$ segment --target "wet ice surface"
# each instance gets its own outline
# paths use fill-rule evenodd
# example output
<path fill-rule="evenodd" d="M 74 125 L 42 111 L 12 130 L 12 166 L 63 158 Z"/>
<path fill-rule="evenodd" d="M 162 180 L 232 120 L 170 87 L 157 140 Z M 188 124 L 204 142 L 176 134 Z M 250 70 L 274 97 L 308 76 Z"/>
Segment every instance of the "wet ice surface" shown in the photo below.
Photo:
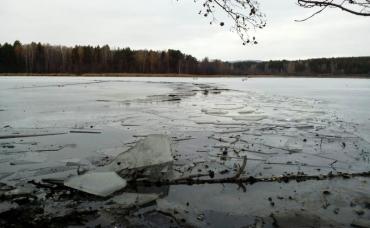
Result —
<path fill-rule="evenodd" d="M 190 177 L 202 179 L 213 179 L 233 177 L 239 172 L 245 157 L 247 162 L 239 178 L 251 176 L 256 178 L 295 175 L 319 175 L 368 172 L 370 156 L 370 80 L 329 79 L 203 79 L 139 78 L 36 78 L 9 77 L 0 79 L 0 190 L 2 201 L 0 208 L 0 224 L 20 221 L 8 216 L 14 214 L 32 224 L 51 223 L 57 225 L 103 225 L 186 226 L 202 226 L 237 227 L 246 226 L 265 227 L 298 225 L 315 227 L 322 226 L 349 226 L 353 223 L 367 223 L 370 218 L 370 188 L 367 177 L 339 178 L 283 183 L 274 182 L 249 184 L 151 185 L 130 182 L 127 187 L 107 197 L 103 198 L 61 186 L 60 182 L 84 172 L 98 169 L 110 164 L 117 156 L 135 146 L 137 142 L 152 134 L 161 134 L 169 136 L 173 143 L 173 164 L 155 167 L 149 176 L 146 169 L 119 174 L 126 179 L 148 180 L 163 178 L 172 180 Z"/>

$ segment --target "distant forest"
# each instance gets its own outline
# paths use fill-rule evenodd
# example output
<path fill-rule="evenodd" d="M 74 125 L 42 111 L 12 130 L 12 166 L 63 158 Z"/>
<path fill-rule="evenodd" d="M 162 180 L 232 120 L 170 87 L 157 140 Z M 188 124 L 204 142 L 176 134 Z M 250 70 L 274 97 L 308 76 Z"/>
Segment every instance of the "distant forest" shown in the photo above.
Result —
<path fill-rule="evenodd" d="M 207 57 L 200 61 L 190 55 L 184 54 L 180 51 L 170 49 L 166 51 L 138 50 L 131 50 L 130 48 L 116 49 L 112 49 L 108 46 L 77 46 L 73 47 L 59 46 L 38 43 L 22 44 L 18 41 L 11 43 L 0 44 L 0 73 L 54 74 L 77 74 L 100 73 L 133 73 L 164 74 L 187 74 L 210 75 L 306 75 L 310 76 L 329 75 L 363 75 L 370 76 L 370 57 L 326 58 L 302 60 L 290 61 L 285 60 L 275 61 L 246 61 L 228 62 L 217 60 L 209 60 Z"/>

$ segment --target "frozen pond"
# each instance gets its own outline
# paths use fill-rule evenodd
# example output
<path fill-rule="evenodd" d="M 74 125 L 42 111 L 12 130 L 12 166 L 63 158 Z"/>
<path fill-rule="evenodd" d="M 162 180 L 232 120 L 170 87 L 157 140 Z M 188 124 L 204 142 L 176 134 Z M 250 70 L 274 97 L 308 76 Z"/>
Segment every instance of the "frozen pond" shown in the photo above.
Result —
<path fill-rule="evenodd" d="M 28 222 L 23 225 L 46 223 L 57 226 L 78 225 L 166 226 L 259 227 L 323 226 L 344 227 L 370 224 L 370 185 L 368 177 L 370 157 L 370 79 L 255 78 L 139 78 L 19 77 L 1 77 L 0 83 L 0 192 L 3 200 L 0 204 L 0 225 L 16 223 L 15 215 Z M 107 197 L 99 197 L 60 185 L 65 180 L 87 170 L 96 170 L 108 166 L 117 156 L 135 146 L 137 142 L 152 134 L 168 135 L 173 147 L 172 158 L 164 157 L 166 167 L 157 167 L 148 175 L 146 168 L 118 174 L 129 181 L 127 187 Z M 153 159 L 160 160 L 160 154 Z M 136 200 L 128 203 L 133 196 Z"/>

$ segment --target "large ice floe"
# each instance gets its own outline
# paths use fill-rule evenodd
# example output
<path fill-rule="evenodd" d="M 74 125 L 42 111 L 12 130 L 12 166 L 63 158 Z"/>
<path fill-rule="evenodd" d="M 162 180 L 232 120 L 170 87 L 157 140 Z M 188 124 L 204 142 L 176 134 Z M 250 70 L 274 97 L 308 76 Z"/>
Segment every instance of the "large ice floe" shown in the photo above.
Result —
<path fill-rule="evenodd" d="M 149 167 L 162 164 L 169 163 L 173 161 L 172 152 L 171 141 L 168 136 L 162 135 L 148 135 L 145 139 L 141 140 L 132 148 L 127 151 L 122 153 L 115 158 L 111 163 L 101 169 L 111 170 L 118 173 L 122 173 L 126 170 L 136 169 Z"/>
<path fill-rule="evenodd" d="M 147 169 L 146 172 L 150 172 L 153 167 L 160 165 L 167 164 L 167 165 L 173 161 L 172 152 L 171 141 L 168 136 L 162 135 L 149 135 L 144 139 L 140 140 L 134 147 L 118 155 L 111 163 L 107 165 L 81 175 L 71 177 L 64 182 L 65 186 L 96 195 L 105 197 L 110 195 L 113 193 L 126 187 L 127 183 L 125 179 L 121 178 L 118 174 L 127 174 L 129 171 L 141 169 Z M 154 175 L 158 175 L 159 173 L 163 173 L 163 166 L 161 172 L 151 173 Z"/>
<path fill-rule="evenodd" d="M 66 186 L 72 188 L 92 194 L 100 196 L 105 197 L 119 190 L 124 188 L 127 184 L 126 180 L 125 180 L 120 177 L 114 172 L 91 172 L 81 175 L 72 177 L 65 181 L 64 184 Z"/>

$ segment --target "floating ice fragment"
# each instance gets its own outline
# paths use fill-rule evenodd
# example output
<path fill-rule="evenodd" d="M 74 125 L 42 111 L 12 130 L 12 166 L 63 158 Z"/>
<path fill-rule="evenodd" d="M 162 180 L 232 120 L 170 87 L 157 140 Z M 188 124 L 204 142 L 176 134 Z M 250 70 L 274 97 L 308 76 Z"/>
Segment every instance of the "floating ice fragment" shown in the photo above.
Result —
<path fill-rule="evenodd" d="M 103 168 L 107 169 L 111 171 L 119 172 L 126 169 L 142 168 L 171 162 L 173 161 L 172 152 L 171 140 L 167 136 L 163 135 L 149 135 L 144 139 L 140 140 L 134 147 L 124 152 L 119 155 L 109 164 Z"/>
<path fill-rule="evenodd" d="M 250 114 L 255 112 L 255 110 L 251 109 L 248 109 L 244 110 L 238 111 L 239 114 Z"/>
<path fill-rule="evenodd" d="M 259 121 L 267 118 L 267 116 L 265 115 L 247 115 L 243 116 L 235 116 L 231 118 L 234 120 L 238 120 L 253 121 Z"/>
<path fill-rule="evenodd" d="M 363 228 L 370 227 L 370 220 L 360 218 L 358 219 L 354 219 L 351 224 L 352 227 L 358 227 Z"/>
<path fill-rule="evenodd" d="M 6 202 L 0 202 L 0 214 L 4 213 L 5 212 L 9 211 L 18 207 L 19 206 L 15 203 L 12 203 L 8 202 L 4 201 Z"/>
<path fill-rule="evenodd" d="M 247 125 L 246 123 L 238 122 L 227 122 L 211 121 L 193 121 L 197 124 L 202 125 L 202 124 L 206 125 L 209 124 L 207 125 L 229 126 L 236 126 Z"/>
<path fill-rule="evenodd" d="M 218 109 L 214 110 L 216 109 L 201 109 L 202 112 L 209 115 L 224 115 L 228 114 L 228 111 L 216 110 Z"/>
<path fill-rule="evenodd" d="M 67 159 L 60 161 L 64 163 L 65 163 L 66 166 L 89 166 L 92 164 L 89 161 L 78 158 L 70 158 L 72 159 Z"/>
<path fill-rule="evenodd" d="M 19 159 L 18 159 L 11 162 L 10 161 L 10 165 L 21 165 L 36 164 L 45 162 L 47 160 L 47 156 L 45 154 L 41 154 L 36 152 L 27 152 L 23 154 L 22 155 Z"/>
<path fill-rule="evenodd" d="M 108 196 L 113 193 L 119 190 L 124 188 L 127 184 L 126 180 L 123 179 L 114 172 L 91 172 L 78 176 L 72 177 L 64 182 L 65 186 L 72 188 L 92 194 L 104 197 Z"/>
<path fill-rule="evenodd" d="M 6 192 L 4 195 L 9 196 L 25 195 L 29 195 L 33 193 L 33 189 L 29 186 L 22 186 L 24 187 L 19 187 Z"/>
<path fill-rule="evenodd" d="M 45 167 L 33 170 L 35 171 L 33 175 L 36 176 L 54 175 L 58 173 L 60 173 L 70 171 L 74 171 L 75 173 L 76 167 L 70 166 L 66 166 L 62 165 L 64 166 L 59 166 Z"/>
<path fill-rule="evenodd" d="M 67 132 L 54 132 L 45 130 L 41 130 L 37 131 L 32 129 L 33 130 L 25 129 L 19 129 L 16 131 L 12 129 L 13 130 L 2 132 L 0 135 L 0 139 L 6 139 L 19 138 L 34 137 L 49 136 L 53 136 L 58 135 L 67 134 Z"/>
<path fill-rule="evenodd" d="M 68 132 L 73 133 L 82 134 L 86 133 L 84 134 L 100 134 L 103 132 L 99 131 L 93 130 L 95 131 L 88 130 L 90 131 L 84 130 L 71 130 Z"/>
<path fill-rule="evenodd" d="M 12 172 L 9 172 L 5 173 L 0 173 L 0 180 L 1 180 L 13 174 Z"/>
<path fill-rule="evenodd" d="M 295 128 L 304 130 L 305 129 L 310 129 L 314 128 L 314 125 L 306 124 L 298 124 L 293 126 L 295 127 Z"/>
<path fill-rule="evenodd" d="M 167 173 L 168 172 L 168 168 L 170 167 L 166 166 L 159 172 L 163 173 Z"/>

